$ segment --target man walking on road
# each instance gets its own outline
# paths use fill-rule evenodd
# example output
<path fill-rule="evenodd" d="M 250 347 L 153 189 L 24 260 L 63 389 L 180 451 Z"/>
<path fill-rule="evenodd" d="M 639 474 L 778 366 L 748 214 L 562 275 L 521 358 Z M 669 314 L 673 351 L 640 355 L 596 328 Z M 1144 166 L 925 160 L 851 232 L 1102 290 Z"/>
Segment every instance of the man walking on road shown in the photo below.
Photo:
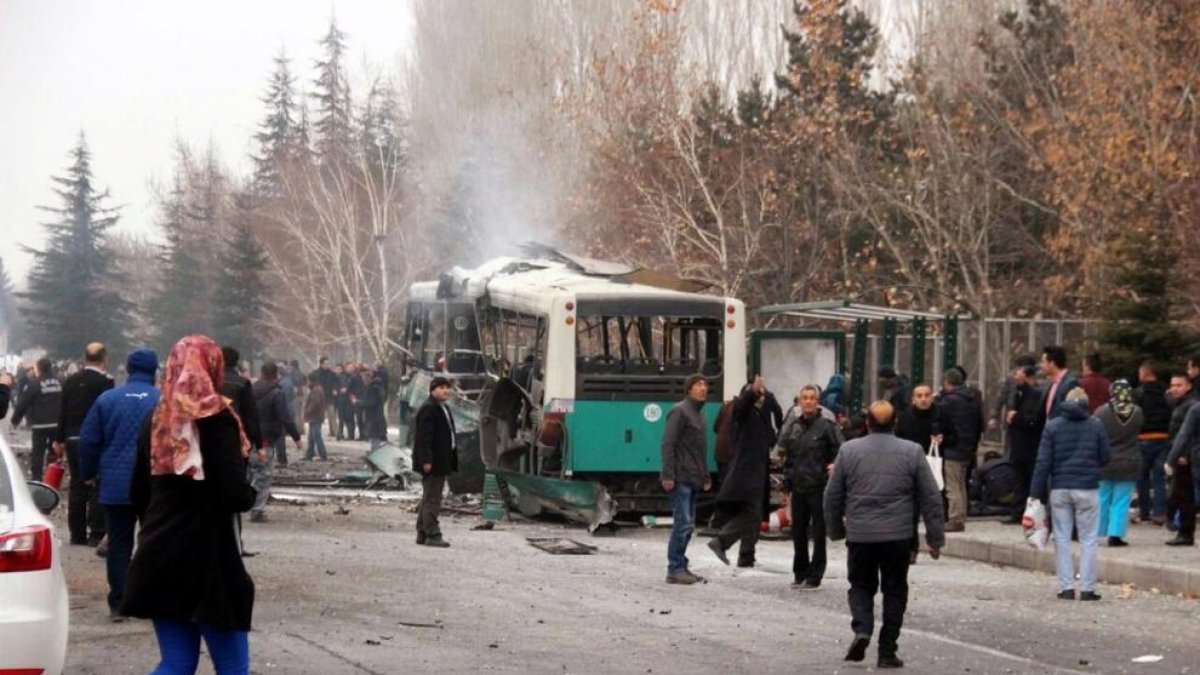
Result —
<path fill-rule="evenodd" d="M 450 380 L 443 377 L 434 377 L 429 386 L 430 396 L 417 412 L 414 419 L 413 465 L 422 475 L 422 498 L 418 512 L 416 544 L 441 548 L 448 548 L 450 544 L 443 538 L 438 521 L 446 477 L 457 470 L 456 432 L 452 414 L 446 405 L 451 396 Z"/>
<path fill-rule="evenodd" d="M 686 551 L 695 527 L 697 491 L 712 489 L 712 480 L 707 463 L 707 425 L 702 408 L 708 397 L 708 385 L 703 376 L 696 374 L 688 377 L 684 386 L 686 397 L 668 411 L 661 443 L 662 463 L 660 478 L 672 509 L 673 521 L 668 547 L 668 567 L 666 582 L 672 584 L 692 584 L 706 580 L 690 571 Z"/>
<path fill-rule="evenodd" d="M 152 349 L 137 349 L 129 354 L 126 364 L 127 379 L 126 383 L 99 396 L 87 415 L 80 432 L 79 451 L 82 480 L 92 483 L 99 477 L 99 502 L 103 505 L 109 541 L 106 562 L 109 587 L 108 604 L 111 620 L 117 623 L 124 620 L 118 611 L 123 596 L 134 545 L 136 514 L 131 498 L 130 489 L 137 458 L 137 440 L 144 421 L 158 403 L 160 392 L 155 386 L 155 375 L 158 365 L 157 355 Z"/>
<path fill-rule="evenodd" d="M 63 384 L 62 405 L 54 446 L 57 457 L 61 458 L 66 453 L 70 482 L 68 496 L 68 523 L 71 545 L 97 545 L 105 535 L 104 516 L 98 500 L 98 490 L 84 481 L 78 454 L 79 434 L 85 418 L 92 405 L 100 395 L 114 387 L 114 380 L 105 370 L 107 354 L 105 346 L 98 342 L 88 343 L 85 349 L 85 368 L 68 377 Z"/>
<path fill-rule="evenodd" d="M 52 361 L 48 358 L 40 358 L 36 365 L 36 377 L 30 379 L 15 406 L 11 423 L 14 429 L 19 426 L 23 418 L 28 419 L 32 433 L 31 456 L 31 479 L 42 480 L 44 464 L 48 454 L 52 451 L 51 444 L 56 431 L 61 412 L 62 383 L 55 376 Z"/>
<path fill-rule="evenodd" d="M 272 475 L 275 458 L 286 444 L 285 433 L 293 439 L 297 452 L 301 447 L 300 434 L 278 382 L 279 376 L 277 364 L 267 361 L 260 369 L 261 378 L 252 385 L 258 414 L 259 426 L 268 450 L 265 461 L 256 454 L 252 454 L 249 459 L 250 482 L 257 492 L 256 501 L 250 512 L 250 522 L 263 522 L 267 520 L 265 509 L 269 496 Z"/>
<path fill-rule="evenodd" d="M 828 475 L 842 443 L 842 437 L 836 423 L 821 414 L 818 388 L 810 383 L 802 388 L 799 395 L 800 412 L 792 425 L 785 427 L 778 444 L 786 453 L 785 472 L 791 487 L 790 501 L 794 550 L 792 587 L 806 591 L 816 590 L 821 585 L 827 562 L 823 497 Z M 811 559 L 809 555 L 809 536 L 811 532 L 813 549 Z"/>
<path fill-rule="evenodd" d="M 824 503 L 827 529 L 832 540 L 847 539 L 848 559 L 849 602 L 855 636 L 845 657 L 847 661 L 862 661 L 874 630 L 874 596 L 881 586 L 883 595 L 883 621 L 880 629 L 877 664 L 879 668 L 900 668 L 905 664 L 897 655 L 897 645 L 908 599 L 909 546 L 912 533 L 912 514 L 919 508 L 924 520 L 931 558 L 938 560 L 944 541 L 941 495 L 920 445 L 893 436 L 895 414 L 890 402 L 878 401 L 870 406 L 867 416 L 868 435 L 842 444 L 826 491 Z"/>

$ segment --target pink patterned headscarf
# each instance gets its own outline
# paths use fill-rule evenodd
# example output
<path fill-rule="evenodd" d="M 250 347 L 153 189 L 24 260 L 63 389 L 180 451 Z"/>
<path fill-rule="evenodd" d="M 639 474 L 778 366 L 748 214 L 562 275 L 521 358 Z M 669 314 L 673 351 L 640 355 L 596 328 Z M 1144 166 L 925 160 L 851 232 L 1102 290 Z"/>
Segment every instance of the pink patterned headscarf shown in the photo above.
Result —
<path fill-rule="evenodd" d="M 223 381 L 224 362 L 220 347 L 212 339 L 202 335 L 192 335 L 181 339 L 173 346 L 167 361 L 160 400 L 153 414 L 151 438 L 151 475 L 186 475 L 198 480 L 204 480 L 203 467 L 195 421 L 218 413 L 227 408 L 237 416 L 223 396 L 218 391 Z M 250 444 L 238 419 L 242 457 L 248 456 Z"/>

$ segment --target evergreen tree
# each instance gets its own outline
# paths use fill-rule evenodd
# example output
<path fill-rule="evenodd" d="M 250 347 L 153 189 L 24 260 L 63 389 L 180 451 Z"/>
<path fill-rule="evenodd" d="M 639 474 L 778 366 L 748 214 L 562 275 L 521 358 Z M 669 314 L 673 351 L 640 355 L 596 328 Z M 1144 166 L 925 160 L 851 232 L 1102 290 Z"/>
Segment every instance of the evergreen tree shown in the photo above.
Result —
<path fill-rule="evenodd" d="M 14 294 L 13 284 L 2 259 L 0 259 L 0 334 L 7 335 L 7 353 L 15 353 L 21 351 L 24 347 L 20 320 L 17 311 L 16 298 Z"/>
<path fill-rule="evenodd" d="M 254 136 L 259 149 L 252 157 L 255 165 L 253 179 L 253 190 L 260 194 L 271 194 L 276 191 L 279 181 L 279 170 L 282 163 L 295 155 L 300 146 L 298 111 L 293 77 L 290 71 L 290 61 L 282 50 L 274 59 L 275 67 L 262 100 L 266 107 L 266 114 Z"/>
<path fill-rule="evenodd" d="M 377 173 L 394 171 L 404 163 L 404 149 L 402 135 L 402 122 L 398 114 L 399 106 L 394 90 L 389 84 L 377 81 L 373 84 L 368 93 L 359 118 L 360 149 L 364 154 L 370 167 Z"/>
<path fill-rule="evenodd" d="M 344 63 L 346 50 L 345 34 L 337 28 L 336 18 L 330 20 L 329 31 L 319 42 L 324 50 L 324 58 L 316 63 L 318 75 L 315 81 L 316 92 L 311 95 L 317 104 L 317 118 L 314 124 L 316 135 L 316 152 L 326 162 L 347 157 L 352 147 L 351 104 L 349 85 Z"/>
<path fill-rule="evenodd" d="M 218 256 L 218 281 L 214 294 L 214 315 L 213 322 L 214 338 L 221 343 L 233 346 L 249 359 L 260 354 L 265 346 L 259 327 L 263 315 L 270 307 L 268 290 L 263 279 L 268 263 L 265 252 L 253 235 L 247 218 L 241 217 L 233 224 L 231 237 L 223 244 Z"/>
<path fill-rule="evenodd" d="M 45 250 L 26 249 L 34 256 L 35 264 L 28 278 L 27 291 L 18 295 L 28 304 L 27 318 L 31 341 L 45 347 L 50 354 L 62 358 L 77 357 L 89 341 L 103 341 L 115 357 L 127 349 L 126 328 L 133 307 L 119 296 L 120 279 L 115 269 L 113 255 L 105 240 L 106 233 L 118 220 L 116 209 L 103 205 L 109 196 L 107 191 L 98 191 L 93 184 L 90 152 L 81 133 L 65 177 L 54 177 L 61 206 L 40 208 L 57 216 L 58 220 L 45 224 L 47 241 Z"/>
<path fill-rule="evenodd" d="M 203 255 L 204 251 L 189 230 L 185 189 L 181 177 L 177 175 L 175 188 L 162 205 L 162 228 L 167 239 L 160 256 L 163 273 L 161 286 L 151 303 L 151 311 L 156 329 L 154 347 L 165 354 L 177 340 L 189 334 L 210 332 L 211 322 L 209 283 L 206 277 L 207 266 Z"/>

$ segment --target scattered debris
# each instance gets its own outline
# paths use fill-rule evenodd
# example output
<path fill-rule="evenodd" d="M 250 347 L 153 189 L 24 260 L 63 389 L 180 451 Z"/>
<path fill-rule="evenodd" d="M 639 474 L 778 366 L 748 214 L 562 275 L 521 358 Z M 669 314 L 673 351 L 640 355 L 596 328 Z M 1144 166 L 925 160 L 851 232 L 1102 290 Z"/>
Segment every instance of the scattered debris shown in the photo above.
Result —
<path fill-rule="evenodd" d="M 476 525 L 471 528 L 472 531 L 490 531 L 494 529 L 495 523 L 492 521 L 487 521 Z"/>
<path fill-rule="evenodd" d="M 444 627 L 439 619 L 433 623 L 408 622 L 402 621 L 397 622 L 397 625 L 412 628 L 420 628 L 443 629 Z"/>
<path fill-rule="evenodd" d="M 363 642 L 368 645 L 377 646 L 381 645 L 381 642 L 377 640 L 371 639 L 367 639 Z"/>
<path fill-rule="evenodd" d="M 343 505 L 339 504 L 335 510 L 335 514 L 340 515 L 349 515 L 351 511 L 343 506 Z"/>
<path fill-rule="evenodd" d="M 539 538 L 531 537 L 526 540 L 532 546 L 552 554 L 561 555 L 589 555 L 597 551 L 598 547 L 581 543 L 570 539 L 555 537 Z"/>
<path fill-rule="evenodd" d="M 1157 663 L 1163 660 L 1164 657 L 1161 655 L 1143 655 L 1132 659 L 1132 663 Z"/>
<path fill-rule="evenodd" d="M 1117 599 L 1126 600 L 1133 598 L 1136 590 L 1136 584 L 1130 583 L 1121 584 L 1120 590 L 1117 595 Z"/>

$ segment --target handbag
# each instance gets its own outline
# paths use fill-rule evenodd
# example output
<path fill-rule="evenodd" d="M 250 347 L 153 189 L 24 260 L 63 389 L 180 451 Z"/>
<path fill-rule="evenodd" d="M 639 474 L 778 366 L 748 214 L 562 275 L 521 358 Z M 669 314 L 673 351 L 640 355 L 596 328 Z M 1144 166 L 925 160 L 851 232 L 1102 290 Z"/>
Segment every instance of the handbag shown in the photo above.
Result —
<path fill-rule="evenodd" d="M 932 441 L 930 445 L 928 453 L 926 453 L 925 458 L 931 470 L 939 491 L 945 490 L 945 481 L 943 473 L 943 460 L 940 449 L 940 444 L 936 441 Z"/>

